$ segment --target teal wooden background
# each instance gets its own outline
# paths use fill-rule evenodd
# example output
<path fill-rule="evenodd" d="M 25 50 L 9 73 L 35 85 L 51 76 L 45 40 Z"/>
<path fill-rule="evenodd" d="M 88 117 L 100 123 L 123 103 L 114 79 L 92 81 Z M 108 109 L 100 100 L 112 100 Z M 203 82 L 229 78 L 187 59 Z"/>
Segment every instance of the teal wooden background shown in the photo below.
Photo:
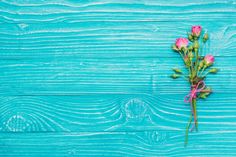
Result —
<path fill-rule="evenodd" d="M 196 0 L 192 1 L 178 0 L 167 1 L 155 0 L 66 0 L 0 0 L 0 7 L 0 149 L 0 156 L 103 156 L 222 156 L 236 156 L 236 71 L 236 0 Z M 183 64 L 176 54 L 171 51 L 170 46 L 177 37 L 186 35 L 186 31 L 192 26 L 197 24 L 201 25 L 209 32 L 211 39 L 205 51 L 216 56 L 216 66 L 222 70 L 219 74 L 207 78 L 206 82 L 214 89 L 214 93 L 207 100 L 198 102 L 199 120 L 199 132 L 190 134 L 188 147 L 184 149 L 184 130 L 190 114 L 189 106 L 183 102 L 183 98 L 188 92 L 188 83 L 180 80 L 174 81 L 169 78 L 171 68 Z"/>

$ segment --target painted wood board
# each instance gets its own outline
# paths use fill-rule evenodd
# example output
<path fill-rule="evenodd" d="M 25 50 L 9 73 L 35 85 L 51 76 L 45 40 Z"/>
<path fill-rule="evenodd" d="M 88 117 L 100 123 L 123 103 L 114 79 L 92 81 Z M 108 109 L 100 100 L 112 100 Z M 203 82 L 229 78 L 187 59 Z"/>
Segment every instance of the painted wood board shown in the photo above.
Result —
<path fill-rule="evenodd" d="M 105 156 L 109 157 L 112 156 L 117 157 L 124 156 L 131 157 L 135 156 L 139 157 L 152 156 L 171 156 L 175 157 L 186 156 L 192 156 L 196 157 L 203 156 L 209 156 L 213 157 L 218 156 L 222 156 L 231 157 L 235 156 L 235 132 L 214 132 L 198 133 L 194 134 L 190 137 L 191 143 L 187 148 L 182 147 L 184 135 L 182 133 L 174 132 L 142 131 L 144 132 L 92 132 L 70 133 L 36 133 L 20 134 L 10 133 L 0 134 L 0 140 L 3 141 L 0 145 L 0 155 L 5 156 L 54 156 Z"/>
<path fill-rule="evenodd" d="M 201 24 L 209 34 L 211 39 L 204 47 L 205 52 L 211 53 L 216 56 L 235 56 L 235 41 L 236 27 L 235 22 L 229 21 L 226 22 L 222 21 L 208 22 L 204 22 L 199 18 L 198 22 L 186 21 L 178 21 L 173 24 L 170 22 L 157 22 L 153 21 L 147 22 L 103 22 L 93 21 L 86 22 L 82 21 L 76 22 L 59 22 L 55 23 L 51 22 L 45 23 L 27 23 L 26 21 L 22 21 L 22 23 L 5 23 L 1 24 L 0 32 L 1 46 L 0 50 L 1 54 L 1 59 L 17 59 L 62 58 L 66 57 L 81 58 L 115 58 L 119 59 L 124 58 L 135 58 L 133 57 L 145 58 L 176 57 L 170 48 L 175 41 L 175 39 L 181 36 L 186 36 L 188 30 L 190 32 L 190 27 L 195 24 Z"/>
<path fill-rule="evenodd" d="M 170 131 L 180 131 L 184 133 L 189 116 L 190 109 L 188 104 L 183 103 L 183 94 L 174 95 L 164 94 L 160 96 L 156 96 L 141 94 L 104 94 L 96 95 L 92 94 L 88 95 L 60 96 L 4 96 L 0 97 L 0 101 L 2 105 L 1 109 L 0 132 L 61 132 L 92 131 L 96 132 L 107 131 L 141 131 L 145 130 Z M 235 108 L 236 99 L 226 94 L 224 95 L 214 94 L 207 99 L 207 101 L 199 101 L 198 105 L 199 129 L 200 131 L 235 131 L 236 122 L 235 118 L 236 106 Z"/>
<path fill-rule="evenodd" d="M 63 58 L 12 60 L 0 60 L 0 69 L 4 75 L 0 76 L 1 85 L 0 86 L 0 95 L 66 95 L 70 94 L 74 95 L 83 94 L 145 94 L 153 95 L 168 94 L 187 94 L 189 91 L 189 84 L 184 80 L 174 80 L 170 78 L 173 67 L 185 68 L 181 60 L 176 53 L 171 53 L 175 58 L 124 58 L 120 59 L 94 58 L 75 58 L 77 57 Z M 216 75 L 209 75 L 206 81 L 208 85 L 212 87 L 215 93 L 230 93 L 235 94 L 236 75 L 235 71 L 236 67 L 231 63 L 235 61 L 236 57 L 217 57 L 215 66 L 222 70 Z"/>
<path fill-rule="evenodd" d="M 49 0 L 1 0 L 0 5 L 0 105 L 0 156 L 110 156 L 232 156 L 236 156 L 235 148 L 236 144 L 235 136 L 236 126 L 235 114 L 236 86 L 235 77 L 236 37 L 236 0 L 193 1 L 175 0 L 171 1 L 151 0 L 103 0 L 89 1 L 61 0 L 57 1 Z M 174 81 L 169 78 L 172 67 L 183 67 L 177 54 L 171 51 L 170 47 L 178 36 L 186 36 L 186 32 L 192 25 L 201 24 L 209 32 L 211 40 L 204 48 L 205 53 L 210 53 L 216 56 L 216 66 L 222 70 L 218 74 L 207 78 L 206 82 L 214 89 L 214 93 L 205 101 L 199 101 L 198 106 L 200 124 L 198 133 L 191 133 L 188 148 L 183 148 L 184 133 L 190 110 L 188 104 L 183 103 L 183 98 L 189 91 L 187 82 L 181 81 Z"/>

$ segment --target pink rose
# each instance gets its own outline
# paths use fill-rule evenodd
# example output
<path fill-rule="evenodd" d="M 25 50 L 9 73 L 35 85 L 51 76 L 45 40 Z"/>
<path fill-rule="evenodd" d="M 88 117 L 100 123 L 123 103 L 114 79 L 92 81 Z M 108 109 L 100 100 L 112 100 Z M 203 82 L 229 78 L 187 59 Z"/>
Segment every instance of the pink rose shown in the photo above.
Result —
<path fill-rule="evenodd" d="M 200 35 L 202 28 L 201 26 L 192 26 L 192 34 L 198 37 Z"/>
<path fill-rule="evenodd" d="M 205 64 L 208 66 L 213 64 L 214 62 L 214 56 L 210 55 L 206 55 L 204 58 Z"/>
<path fill-rule="evenodd" d="M 176 39 L 176 45 L 178 49 L 181 49 L 182 47 L 186 48 L 188 44 L 188 39 L 184 38 L 180 38 Z"/>

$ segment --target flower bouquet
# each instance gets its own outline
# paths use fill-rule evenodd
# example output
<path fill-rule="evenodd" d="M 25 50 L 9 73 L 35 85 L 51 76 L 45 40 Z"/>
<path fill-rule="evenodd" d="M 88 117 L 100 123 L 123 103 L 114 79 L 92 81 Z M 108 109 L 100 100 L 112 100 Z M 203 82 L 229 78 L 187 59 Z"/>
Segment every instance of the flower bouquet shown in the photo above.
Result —
<path fill-rule="evenodd" d="M 191 31 L 188 35 L 188 38 L 178 38 L 175 43 L 172 47 L 173 50 L 179 54 L 182 59 L 185 66 L 189 74 L 184 74 L 183 71 L 178 68 L 173 68 L 174 74 L 170 75 L 173 79 L 182 78 L 186 79 L 190 85 L 190 91 L 188 95 L 184 99 L 185 102 L 190 104 L 191 110 L 190 118 L 186 128 L 185 145 L 186 147 L 188 140 L 188 135 L 189 131 L 193 131 L 194 130 L 198 131 L 197 105 L 197 99 L 204 99 L 212 93 L 212 89 L 206 86 L 204 80 L 208 74 L 213 74 L 217 73 L 218 69 L 216 68 L 211 68 L 214 62 L 214 56 L 210 55 L 202 56 L 203 52 L 203 47 L 208 40 L 209 37 L 207 33 L 202 33 L 202 26 L 193 26 Z"/>

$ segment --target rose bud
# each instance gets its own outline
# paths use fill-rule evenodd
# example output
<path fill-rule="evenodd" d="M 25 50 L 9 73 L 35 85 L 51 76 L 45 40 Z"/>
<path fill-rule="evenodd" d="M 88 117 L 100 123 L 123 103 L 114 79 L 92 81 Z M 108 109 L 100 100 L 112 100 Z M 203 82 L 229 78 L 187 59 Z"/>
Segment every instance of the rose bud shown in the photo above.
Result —
<path fill-rule="evenodd" d="M 208 66 L 212 65 L 214 62 L 214 56 L 210 55 L 206 55 L 204 58 L 205 65 Z"/>
<path fill-rule="evenodd" d="M 199 26 L 192 26 L 192 35 L 196 37 L 199 37 L 201 33 L 202 27 L 198 25 Z"/>
<path fill-rule="evenodd" d="M 203 42 L 206 42 L 207 41 L 209 37 L 207 33 L 205 33 L 203 37 Z"/>
<path fill-rule="evenodd" d="M 185 48 L 187 47 L 188 43 L 188 39 L 184 38 L 179 38 L 177 39 L 176 40 L 176 46 L 178 49 Z"/>

